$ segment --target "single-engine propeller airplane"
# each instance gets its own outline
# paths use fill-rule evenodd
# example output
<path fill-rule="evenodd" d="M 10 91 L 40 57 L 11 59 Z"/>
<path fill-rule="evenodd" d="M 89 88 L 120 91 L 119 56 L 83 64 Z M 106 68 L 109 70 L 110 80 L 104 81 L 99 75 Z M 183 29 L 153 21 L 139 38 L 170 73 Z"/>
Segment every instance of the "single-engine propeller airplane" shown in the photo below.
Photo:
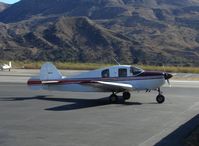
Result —
<path fill-rule="evenodd" d="M 3 70 L 7 70 L 11 71 L 12 65 L 10 60 L 9 64 L 6 64 L 0 65 L 0 70 L 5 71 Z"/>
<path fill-rule="evenodd" d="M 85 72 L 78 75 L 75 75 L 69 78 L 66 77 L 61 74 L 52 63 L 46 63 L 42 65 L 40 71 L 40 75 L 37 77 L 33 77 L 29 79 L 27 83 L 32 89 L 41 90 L 67 91 L 82 92 L 111 92 L 109 99 L 111 103 L 117 102 L 118 98 L 117 93 L 123 93 L 122 97 L 123 101 L 130 99 L 131 96 L 130 91 L 137 91 L 144 90 L 147 92 L 154 90 L 158 91 L 158 94 L 155 100 L 159 103 L 163 103 L 165 101 L 165 97 L 162 94 L 160 87 L 164 84 L 166 79 L 170 85 L 169 80 L 172 76 L 170 73 L 162 72 L 146 71 L 136 67 L 128 65 L 117 65 L 101 69 Z"/>

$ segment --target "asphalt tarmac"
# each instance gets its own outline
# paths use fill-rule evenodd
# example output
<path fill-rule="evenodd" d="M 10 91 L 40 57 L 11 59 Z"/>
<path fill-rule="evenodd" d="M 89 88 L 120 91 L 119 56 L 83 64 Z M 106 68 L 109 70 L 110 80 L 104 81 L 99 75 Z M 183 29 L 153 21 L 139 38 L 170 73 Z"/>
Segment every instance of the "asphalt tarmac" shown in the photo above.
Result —
<path fill-rule="evenodd" d="M 171 81 L 172 87 L 165 86 L 162 89 L 166 98 L 165 104 L 157 104 L 155 100 L 157 92 L 146 93 L 144 92 L 133 92 L 131 99 L 124 104 L 108 104 L 108 93 L 83 93 L 61 92 L 39 91 L 32 91 L 26 86 L 25 81 L 32 73 L 26 75 L 18 73 L 0 72 L 0 145 L 5 146 L 61 146 L 146 146 L 150 146 L 154 145 L 159 146 L 183 146 L 184 140 L 195 127 L 199 126 L 199 81 Z"/>

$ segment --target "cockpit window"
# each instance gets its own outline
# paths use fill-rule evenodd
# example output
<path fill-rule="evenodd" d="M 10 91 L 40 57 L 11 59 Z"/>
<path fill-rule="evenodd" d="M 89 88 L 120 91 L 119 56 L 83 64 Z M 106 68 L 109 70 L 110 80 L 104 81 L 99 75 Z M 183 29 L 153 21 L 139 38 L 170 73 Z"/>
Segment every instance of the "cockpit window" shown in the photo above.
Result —
<path fill-rule="evenodd" d="M 110 76 L 109 69 L 104 69 L 106 70 L 103 70 L 101 74 L 102 78 L 108 78 Z"/>
<path fill-rule="evenodd" d="M 118 76 L 121 77 L 127 77 L 127 69 L 125 68 L 120 68 L 118 71 Z"/>
<path fill-rule="evenodd" d="M 130 72 L 134 75 L 137 75 L 143 72 L 143 70 L 135 67 L 131 67 L 131 68 Z"/>

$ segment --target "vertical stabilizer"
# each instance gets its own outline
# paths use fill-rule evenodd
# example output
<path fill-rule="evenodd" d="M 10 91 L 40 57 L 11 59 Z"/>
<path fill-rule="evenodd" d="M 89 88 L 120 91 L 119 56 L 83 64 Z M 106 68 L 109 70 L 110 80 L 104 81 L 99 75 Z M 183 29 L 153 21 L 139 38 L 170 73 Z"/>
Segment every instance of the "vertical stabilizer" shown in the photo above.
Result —
<path fill-rule="evenodd" d="M 48 80 L 46 81 L 51 80 L 57 80 L 62 79 L 62 75 L 53 64 L 48 62 L 48 63 L 43 64 L 40 70 L 40 80 L 43 81 Z"/>
<path fill-rule="evenodd" d="M 9 67 L 12 68 L 11 60 L 9 63 Z"/>

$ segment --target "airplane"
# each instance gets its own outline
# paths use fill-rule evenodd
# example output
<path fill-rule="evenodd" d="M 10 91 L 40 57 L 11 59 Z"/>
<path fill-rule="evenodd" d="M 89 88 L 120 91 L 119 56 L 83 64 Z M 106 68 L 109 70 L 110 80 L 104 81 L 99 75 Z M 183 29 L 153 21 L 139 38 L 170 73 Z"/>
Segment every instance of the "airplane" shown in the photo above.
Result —
<path fill-rule="evenodd" d="M 7 70 L 11 71 L 12 65 L 10 60 L 9 64 L 6 64 L 0 65 L 0 70 L 3 70 L 1 71 L 6 70 Z"/>
<path fill-rule="evenodd" d="M 165 97 L 162 94 L 160 87 L 165 83 L 166 79 L 169 84 L 169 79 L 172 78 L 172 74 L 164 72 L 146 71 L 137 67 L 129 65 L 117 65 L 104 68 L 86 72 L 71 76 L 70 78 L 63 76 L 57 68 L 51 63 L 47 62 L 48 63 L 43 64 L 40 70 L 40 76 L 32 77 L 27 81 L 27 85 L 32 89 L 37 90 L 44 90 L 61 91 L 84 92 L 110 92 L 112 93 L 109 98 L 110 103 L 114 103 L 118 102 L 118 98 L 117 93 L 123 93 L 122 98 L 124 102 L 129 99 L 131 96 L 130 92 L 136 91 L 140 91 L 145 90 L 143 91 L 149 92 L 152 90 L 157 90 L 158 94 L 156 98 L 157 103 L 162 103 L 165 101 Z"/>

